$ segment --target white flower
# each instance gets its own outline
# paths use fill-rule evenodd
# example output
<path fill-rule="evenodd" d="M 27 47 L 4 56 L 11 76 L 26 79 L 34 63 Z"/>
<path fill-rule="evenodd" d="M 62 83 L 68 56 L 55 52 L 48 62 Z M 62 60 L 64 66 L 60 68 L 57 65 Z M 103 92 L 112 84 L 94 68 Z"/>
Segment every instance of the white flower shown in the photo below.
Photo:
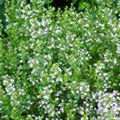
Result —
<path fill-rule="evenodd" d="M 44 95 L 44 97 L 43 98 L 47 100 L 49 99 L 49 95 Z"/>
<path fill-rule="evenodd" d="M 56 98 L 56 101 L 59 101 L 59 98 Z"/>
<path fill-rule="evenodd" d="M 10 82 L 14 82 L 14 79 L 10 79 Z"/>
<path fill-rule="evenodd" d="M 85 27 L 89 27 L 89 24 L 85 24 Z"/>

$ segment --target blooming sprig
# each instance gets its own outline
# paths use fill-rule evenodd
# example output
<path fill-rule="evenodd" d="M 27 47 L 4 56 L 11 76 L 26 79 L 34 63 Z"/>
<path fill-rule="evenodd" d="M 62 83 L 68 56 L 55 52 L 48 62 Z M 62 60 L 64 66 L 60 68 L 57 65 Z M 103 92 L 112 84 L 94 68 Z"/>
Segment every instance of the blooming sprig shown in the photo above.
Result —
<path fill-rule="evenodd" d="M 5 15 L 7 24 L 4 30 L 6 32 L 7 36 L 2 35 L 0 39 L 0 119 L 31 120 L 65 120 L 86 120 L 90 119 L 101 120 L 112 119 L 116 120 L 120 118 L 120 104 L 119 102 L 120 98 L 119 89 L 120 85 L 119 79 L 120 77 L 119 72 L 120 47 L 119 38 L 119 32 L 120 24 L 116 17 L 115 9 L 108 6 L 111 6 L 111 2 L 106 4 L 102 3 L 98 8 L 98 10 L 89 10 L 87 9 L 83 12 L 77 13 L 73 7 L 67 8 L 62 12 L 59 8 L 56 12 L 54 7 L 45 8 L 47 1 L 39 0 L 31 0 L 30 4 L 26 5 L 26 0 L 18 1 L 15 8 L 15 5 L 10 6 L 10 4 L 6 3 L 6 11 Z M 0 28 L 0 36 L 2 34 Z"/>

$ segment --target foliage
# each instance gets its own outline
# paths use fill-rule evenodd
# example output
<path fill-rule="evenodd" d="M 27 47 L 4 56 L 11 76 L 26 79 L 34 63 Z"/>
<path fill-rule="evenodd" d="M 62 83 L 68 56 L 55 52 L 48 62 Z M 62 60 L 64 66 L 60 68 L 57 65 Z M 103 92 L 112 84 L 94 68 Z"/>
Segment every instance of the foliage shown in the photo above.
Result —
<path fill-rule="evenodd" d="M 6 3 L 6 19 L 7 25 L 5 29 L 7 36 L 1 35 L 0 41 L 0 119 L 5 120 L 77 120 L 116 120 L 120 118 L 120 67 L 120 32 L 119 34 L 120 26 L 120 21 L 116 18 L 116 14 L 119 10 L 118 6 L 116 11 L 108 5 L 100 5 L 98 10 L 86 9 L 87 11 L 78 13 L 72 7 L 64 11 L 58 10 L 56 13 L 54 8 L 50 7 L 47 10 L 44 6 L 46 3 L 42 0 L 32 0 L 30 4 L 26 5 L 26 1 L 18 0 L 16 5 L 12 4 L 10 7 L 9 2 Z M 1 34 L 1 28 L 0 33 Z"/>
<path fill-rule="evenodd" d="M 113 7 L 116 8 L 119 3 L 119 0 L 112 0 L 114 1 L 108 0 L 72 0 L 73 5 L 75 5 L 75 6 L 78 11 L 85 10 L 87 8 L 92 9 L 96 9 L 100 6 L 102 5 L 105 6 L 109 5 L 109 7 Z"/>
<path fill-rule="evenodd" d="M 0 0 L 0 20 L 2 20 L 2 24 L 4 24 L 5 18 L 4 16 L 5 8 L 4 0 Z"/>

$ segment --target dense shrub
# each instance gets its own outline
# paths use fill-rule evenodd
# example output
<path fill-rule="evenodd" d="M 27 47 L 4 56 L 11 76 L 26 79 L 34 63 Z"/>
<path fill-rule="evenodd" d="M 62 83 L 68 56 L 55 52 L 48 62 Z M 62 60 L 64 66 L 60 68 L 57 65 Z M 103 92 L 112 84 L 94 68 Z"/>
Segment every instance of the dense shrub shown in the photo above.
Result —
<path fill-rule="evenodd" d="M 32 0 L 32 3 L 27 5 L 24 1 L 18 1 L 17 5 L 11 7 L 7 7 L 10 3 L 6 3 L 6 18 L 7 25 L 5 31 L 7 36 L 1 34 L 0 43 L 0 119 L 7 120 L 96 120 L 116 120 L 120 119 L 120 70 L 119 66 L 120 54 L 120 21 L 116 17 L 116 12 L 119 11 L 119 7 L 115 11 L 107 6 L 101 5 L 98 10 L 92 10 L 88 9 L 84 12 L 77 13 L 73 8 L 67 9 L 67 7 L 63 13 L 59 9 L 56 13 L 54 8 L 50 7 L 47 10 L 44 6 L 44 0 Z M 0 30 L 2 30 L 2 24 Z"/>

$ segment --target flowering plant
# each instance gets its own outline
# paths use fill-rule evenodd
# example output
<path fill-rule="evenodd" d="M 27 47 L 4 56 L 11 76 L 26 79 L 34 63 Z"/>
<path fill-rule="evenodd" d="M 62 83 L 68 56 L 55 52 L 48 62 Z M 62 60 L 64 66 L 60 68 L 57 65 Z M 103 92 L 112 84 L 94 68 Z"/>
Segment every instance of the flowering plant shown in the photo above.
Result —
<path fill-rule="evenodd" d="M 54 8 L 50 7 L 47 9 L 44 7 L 45 3 L 43 0 L 32 0 L 30 4 L 26 5 L 25 0 L 21 1 L 19 0 L 17 4 L 7 8 L 8 3 L 6 3 L 6 9 L 5 15 L 7 24 L 5 30 L 7 36 L 2 35 L 0 39 L 0 119 L 7 120 L 11 119 L 14 120 L 86 120 L 116 120 L 120 118 L 120 71 L 119 67 L 120 53 L 120 36 L 119 32 L 120 28 L 120 21 L 116 17 L 116 12 L 119 8 L 115 11 L 107 6 L 108 7 L 99 6 L 99 10 L 90 10 L 88 9 L 84 12 L 77 13 L 72 7 L 68 9 L 66 8 L 63 13 L 60 9 L 56 12 Z"/>

